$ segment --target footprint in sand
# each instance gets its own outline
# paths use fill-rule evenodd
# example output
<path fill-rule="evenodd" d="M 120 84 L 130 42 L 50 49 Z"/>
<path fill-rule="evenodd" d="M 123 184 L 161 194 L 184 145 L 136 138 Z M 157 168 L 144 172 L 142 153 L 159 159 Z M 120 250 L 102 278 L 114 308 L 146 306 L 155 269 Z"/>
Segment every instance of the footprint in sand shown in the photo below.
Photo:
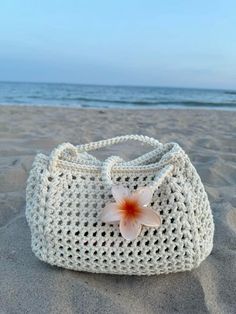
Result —
<path fill-rule="evenodd" d="M 228 223 L 228 224 L 232 230 L 236 233 L 236 208 L 232 208 L 227 214 L 226 218 Z"/>

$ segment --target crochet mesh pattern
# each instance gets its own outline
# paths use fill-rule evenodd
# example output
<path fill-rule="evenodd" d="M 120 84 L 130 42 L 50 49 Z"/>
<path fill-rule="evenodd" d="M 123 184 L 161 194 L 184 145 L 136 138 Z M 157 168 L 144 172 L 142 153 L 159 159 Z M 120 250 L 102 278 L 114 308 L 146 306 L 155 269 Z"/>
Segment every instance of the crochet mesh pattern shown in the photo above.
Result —
<path fill-rule="evenodd" d="M 40 154 L 36 156 L 27 184 L 26 197 L 26 217 L 31 230 L 32 238 L 32 250 L 38 258 L 50 264 L 74 270 L 104 273 L 139 275 L 149 275 L 190 270 L 196 267 L 210 254 L 213 244 L 214 223 L 207 195 L 200 178 L 185 152 L 175 143 L 161 144 L 155 140 L 148 138 L 149 145 L 156 146 L 154 150 L 130 162 L 121 162 L 113 166 L 110 171 L 110 177 L 113 182 L 129 188 L 131 192 L 135 191 L 138 187 L 149 186 L 153 184 L 157 175 L 162 171 L 163 167 L 172 164 L 171 172 L 163 178 L 153 195 L 151 206 L 153 210 L 157 210 L 161 216 L 162 224 L 158 229 L 143 226 L 140 235 L 133 241 L 124 240 L 119 231 L 118 224 L 107 224 L 101 222 L 100 217 L 101 208 L 113 199 L 109 185 L 104 182 L 104 163 L 84 151 L 98 148 L 115 143 L 114 139 L 103 141 L 83 145 L 77 147 L 67 143 L 61 145 L 53 151 L 50 157 Z M 137 136 L 125 136 L 115 138 L 117 142 L 132 139 L 146 141 L 147 137 Z"/>

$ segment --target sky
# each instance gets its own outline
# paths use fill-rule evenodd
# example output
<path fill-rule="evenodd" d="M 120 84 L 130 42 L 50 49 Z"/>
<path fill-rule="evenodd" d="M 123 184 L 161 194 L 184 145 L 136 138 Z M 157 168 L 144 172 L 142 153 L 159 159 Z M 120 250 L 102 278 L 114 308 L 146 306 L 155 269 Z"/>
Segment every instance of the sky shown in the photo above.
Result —
<path fill-rule="evenodd" d="M 196 1 L 186 0 L 125 0 L 101 0 L 97 1 L 63 0 L 1 0 L 0 5 L 0 81 L 53 82 L 120 85 L 139 85 L 185 87 L 220 88 L 236 89 L 236 0 L 200 0 Z"/>

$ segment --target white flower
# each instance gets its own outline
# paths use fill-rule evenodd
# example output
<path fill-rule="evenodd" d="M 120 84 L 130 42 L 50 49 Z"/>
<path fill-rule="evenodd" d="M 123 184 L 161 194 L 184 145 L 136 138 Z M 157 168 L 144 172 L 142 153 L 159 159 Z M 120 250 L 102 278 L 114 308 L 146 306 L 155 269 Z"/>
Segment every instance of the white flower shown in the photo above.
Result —
<path fill-rule="evenodd" d="M 112 187 L 112 193 L 114 198 L 116 202 L 107 204 L 102 210 L 101 218 L 103 222 L 110 223 L 119 222 L 120 231 L 123 237 L 128 240 L 134 240 L 139 234 L 143 225 L 154 227 L 159 227 L 161 223 L 160 215 L 156 212 L 147 206 L 151 201 L 153 194 L 152 189 L 148 187 L 144 187 L 139 189 L 135 192 L 131 194 L 128 189 L 120 185 L 118 186 L 116 185 Z"/>

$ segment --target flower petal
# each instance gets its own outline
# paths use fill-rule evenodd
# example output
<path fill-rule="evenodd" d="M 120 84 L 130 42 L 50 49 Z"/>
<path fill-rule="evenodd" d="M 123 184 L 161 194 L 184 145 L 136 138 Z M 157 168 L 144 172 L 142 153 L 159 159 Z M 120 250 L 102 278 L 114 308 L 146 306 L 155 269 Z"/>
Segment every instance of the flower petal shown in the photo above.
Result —
<path fill-rule="evenodd" d="M 137 198 L 140 205 L 142 206 L 146 206 L 151 202 L 153 194 L 153 190 L 149 187 L 144 187 L 139 189 L 138 188 L 137 192 L 136 192 L 132 195 Z"/>
<path fill-rule="evenodd" d="M 122 235 L 126 240 L 130 240 L 131 241 L 135 239 L 139 234 L 141 230 L 141 225 L 139 221 L 133 219 L 131 220 L 125 219 L 121 219 L 120 224 L 120 231 Z"/>
<path fill-rule="evenodd" d="M 115 222 L 120 220 L 121 219 L 121 215 L 120 211 L 119 211 L 116 203 L 110 203 L 106 205 L 102 210 L 101 216 L 101 220 L 104 222 Z"/>
<path fill-rule="evenodd" d="M 151 209 L 145 207 L 142 212 L 141 212 L 139 217 L 138 218 L 139 223 L 140 223 L 147 226 L 154 227 L 159 227 L 161 224 L 161 219 L 159 213 L 158 213 Z"/>
<path fill-rule="evenodd" d="M 124 198 L 129 196 L 130 194 L 129 189 L 124 187 L 121 185 L 113 185 L 112 188 L 112 192 L 114 199 L 118 202 L 122 201 Z"/>

